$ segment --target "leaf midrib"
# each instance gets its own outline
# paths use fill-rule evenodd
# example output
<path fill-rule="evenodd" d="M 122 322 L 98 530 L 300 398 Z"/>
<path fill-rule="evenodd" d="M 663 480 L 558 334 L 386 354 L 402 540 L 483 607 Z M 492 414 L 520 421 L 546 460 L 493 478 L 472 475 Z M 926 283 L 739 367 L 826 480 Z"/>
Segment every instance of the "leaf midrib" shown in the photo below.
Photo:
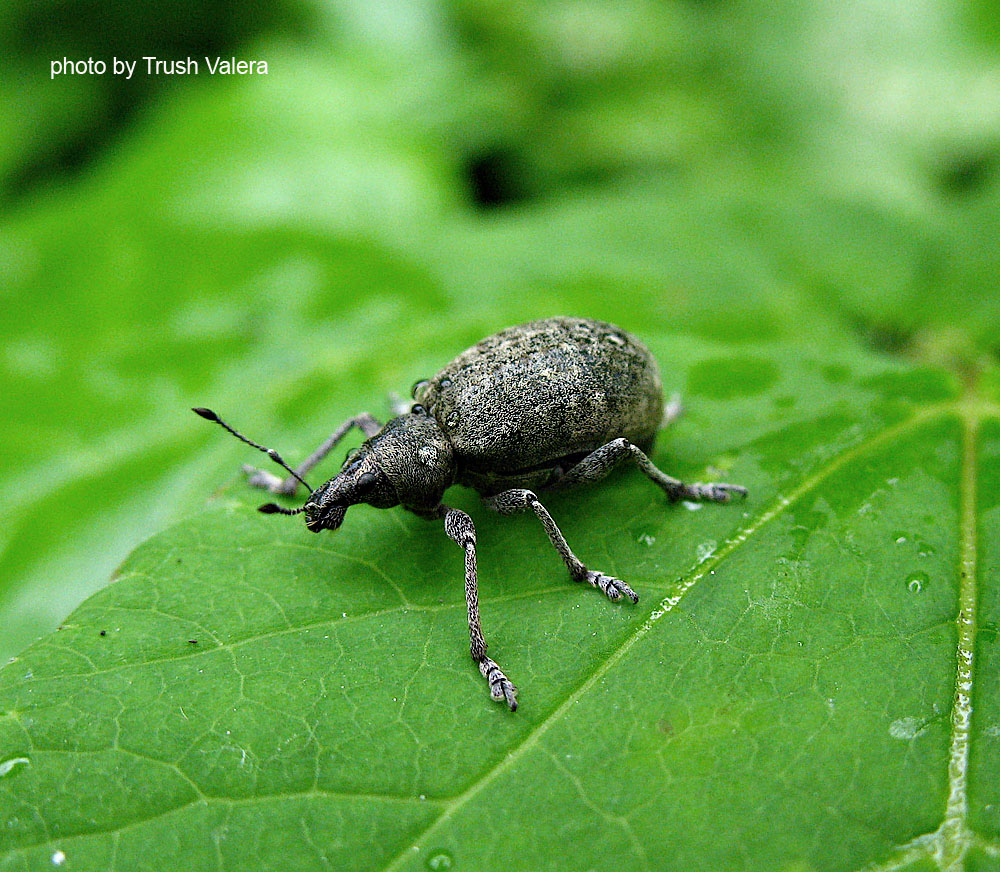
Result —
<path fill-rule="evenodd" d="M 983 419 L 997 416 L 994 407 L 965 403 L 956 408 L 962 424 L 962 465 L 960 475 L 960 502 L 959 533 L 960 537 L 958 613 L 954 620 L 957 628 L 956 669 L 949 747 L 948 796 L 942 821 L 937 829 L 917 836 L 903 844 L 893 847 L 889 860 L 864 866 L 864 872 L 892 872 L 903 869 L 920 859 L 928 858 L 943 872 L 961 872 L 967 852 L 974 846 L 1000 855 L 1000 845 L 977 834 L 967 825 L 968 807 L 967 778 L 973 709 L 971 704 L 974 676 L 977 617 L 978 530 L 977 519 L 977 443 L 979 427 Z"/>

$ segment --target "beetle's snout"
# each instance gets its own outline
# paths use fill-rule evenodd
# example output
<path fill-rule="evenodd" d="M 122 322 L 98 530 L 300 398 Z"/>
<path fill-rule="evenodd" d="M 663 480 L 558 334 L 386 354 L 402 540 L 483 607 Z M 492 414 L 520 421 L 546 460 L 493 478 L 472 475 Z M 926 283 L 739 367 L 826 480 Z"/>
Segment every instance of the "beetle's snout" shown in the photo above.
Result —
<path fill-rule="evenodd" d="M 347 506 L 339 505 L 328 505 L 324 506 L 311 501 L 305 505 L 306 528 L 310 531 L 315 533 L 325 529 L 335 530 L 341 526 L 347 510 Z"/>

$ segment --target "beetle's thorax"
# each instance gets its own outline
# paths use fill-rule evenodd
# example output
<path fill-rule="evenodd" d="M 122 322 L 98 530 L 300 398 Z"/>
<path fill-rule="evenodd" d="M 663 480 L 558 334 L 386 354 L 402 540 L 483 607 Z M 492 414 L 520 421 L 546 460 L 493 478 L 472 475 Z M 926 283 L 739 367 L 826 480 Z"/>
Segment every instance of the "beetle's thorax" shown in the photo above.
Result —
<path fill-rule="evenodd" d="M 434 418 L 427 414 L 418 412 L 401 415 L 389 420 L 381 431 L 367 441 L 365 445 L 397 495 L 399 503 L 409 508 L 428 510 L 438 506 L 446 489 L 454 483 L 456 475 L 454 453 L 450 442 Z"/>

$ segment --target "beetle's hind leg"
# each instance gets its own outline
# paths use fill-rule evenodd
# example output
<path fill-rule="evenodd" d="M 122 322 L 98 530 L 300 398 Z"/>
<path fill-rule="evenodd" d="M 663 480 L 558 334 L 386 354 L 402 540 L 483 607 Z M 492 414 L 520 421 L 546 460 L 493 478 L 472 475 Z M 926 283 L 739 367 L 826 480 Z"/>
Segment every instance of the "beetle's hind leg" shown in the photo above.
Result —
<path fill-rule="evenodd" d="M 613 601 L 620 599 L 623 594 L 633 602 L 638 602 L 638 596 L 627 583 L 598 571 L 589 570 L 573 552 L 551 516 L 532 491 L 525 489 L 510 489 L 491 497 L 484 498 L 485 505 L 502 514 L 509 514 L 529 508 L 533 510 L 541 522 L 551 542 L 576 581 L 584 581 L 599 589 Z"/>
<path fill-rule="evenodd" d="M 381 423 L 368 413 L 362 413 L 344 422 L 296 469 L 296 473 L 303 478 L 342 440 L 352 427 L 356 426 L 369 438 L 377 433 L 382 427 Z M 290 476 L 282 478 L 266 470 L 262 470 L 247 464 L 242 467 L 250 485 L 268 490 L 272 493 L 291 495 L 295 493 L 299 484 L 298 480 Z"/>
<path fill-rule="evenodd" d="M 495 701 L 505 701 L 512 712 L 517 710 L 516 689 L 493 659 L 486 656 L 487 644 L 484 637 L 479 616 L 475 528 L 469 515 L 457 509 L 441 506 L 437 512 L 444 520 L 445 533 L 454 541 L 462 547 L 465 553 L 465 587 L 470 635 L 470 648 L 472 657 L 477 664 L 481 673 L 488 683 L 491 696 Z"/>
<path fill-rule="evenodd" d="M 667 475 L 658 469 L 641 449 L 624 438 L 619 438 L 608 443 L 589 454 L 550 485 L 550 489 L 564 488 L 597 481 L 604 478 L 615 466 L 624 461 L 634 462 L 648 478 L 664 490 L 670 500 L 675 501 L 683 499 L 729 502 L 733 495 L 746 496 L 748 490 L 743 486 L 725 483 L 697 483 L 689 484 Z"/>

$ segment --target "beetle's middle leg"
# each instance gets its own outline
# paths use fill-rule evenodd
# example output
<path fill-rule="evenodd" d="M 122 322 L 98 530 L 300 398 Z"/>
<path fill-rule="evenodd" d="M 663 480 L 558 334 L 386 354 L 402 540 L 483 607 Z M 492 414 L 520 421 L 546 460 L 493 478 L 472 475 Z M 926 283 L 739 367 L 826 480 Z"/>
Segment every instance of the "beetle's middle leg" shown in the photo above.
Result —
<path fill-rule="evenodd" d="M 462 511 L 441 505 L 438 510 L 439 516 L 444 518 L 445 533 L 464 549 L 465 555 L 465 589 L 470 635 L 470 648 L 472 657 L 477 664 L 482 675 L 488 682 L 491 696 L 495 701 L 505 700 L 511 711 L 515 711 L 517 706 L 515 686 L 510 682 L 494 660 L 486 656 L 487 644 L 484 637 L 479 616 L 476 547 L 476 533 L 471 517 Z"/>
<path fill-rule="evenodd" d="M 349 419 L 339 427 L 296 469 L 296 473 L 303 478 L 342 440 L 352 427 L 356 426 L 369 438 L 380 431 L 382 424 L 368 413 L 362 413 Z M 282 478 L 268 471 L 259 469 L 250 465 L 244 465 L 243 470 L 246 474 L 250 485 L 268 490 L 272 493 L 291 495 L 295 493 L 299 483 L 296 479 L 290 476 Z"/>
<path fill-rule="evenodd" d="M 603 592 L 612 600 L 618 600 L 623 593 L 633 602 L 638 602 L 638 596 L 627 583 L 598 571 L 589 570 L 573 552 L 551 516 L 532 491 L 525 489 L 510 489 L 490 497 L 484 498 L 484 504 L 502 514 L 510 514 L 528 508 L 532 509 L 541 522 L 551 542 L 576 581 L 585 581 Z"/>
<path fill-rule="evenodd" d="M 748 490 L 743 486 L 724 483 L 697 483 L 689 484 L 665 474 L 656 467 L 642 450 L 623 437 L 608 443 L 589 454 L 550 485 L 549 489 L 566 488 L 581 484 L 594 482 L 604 478 L 616 465 L 627 460 L 635 463 L 648 478 L 664 490 L 670 500 L 675 501 L 683 499 L 728 502 L 734 494 L 745 497 Z"/>

